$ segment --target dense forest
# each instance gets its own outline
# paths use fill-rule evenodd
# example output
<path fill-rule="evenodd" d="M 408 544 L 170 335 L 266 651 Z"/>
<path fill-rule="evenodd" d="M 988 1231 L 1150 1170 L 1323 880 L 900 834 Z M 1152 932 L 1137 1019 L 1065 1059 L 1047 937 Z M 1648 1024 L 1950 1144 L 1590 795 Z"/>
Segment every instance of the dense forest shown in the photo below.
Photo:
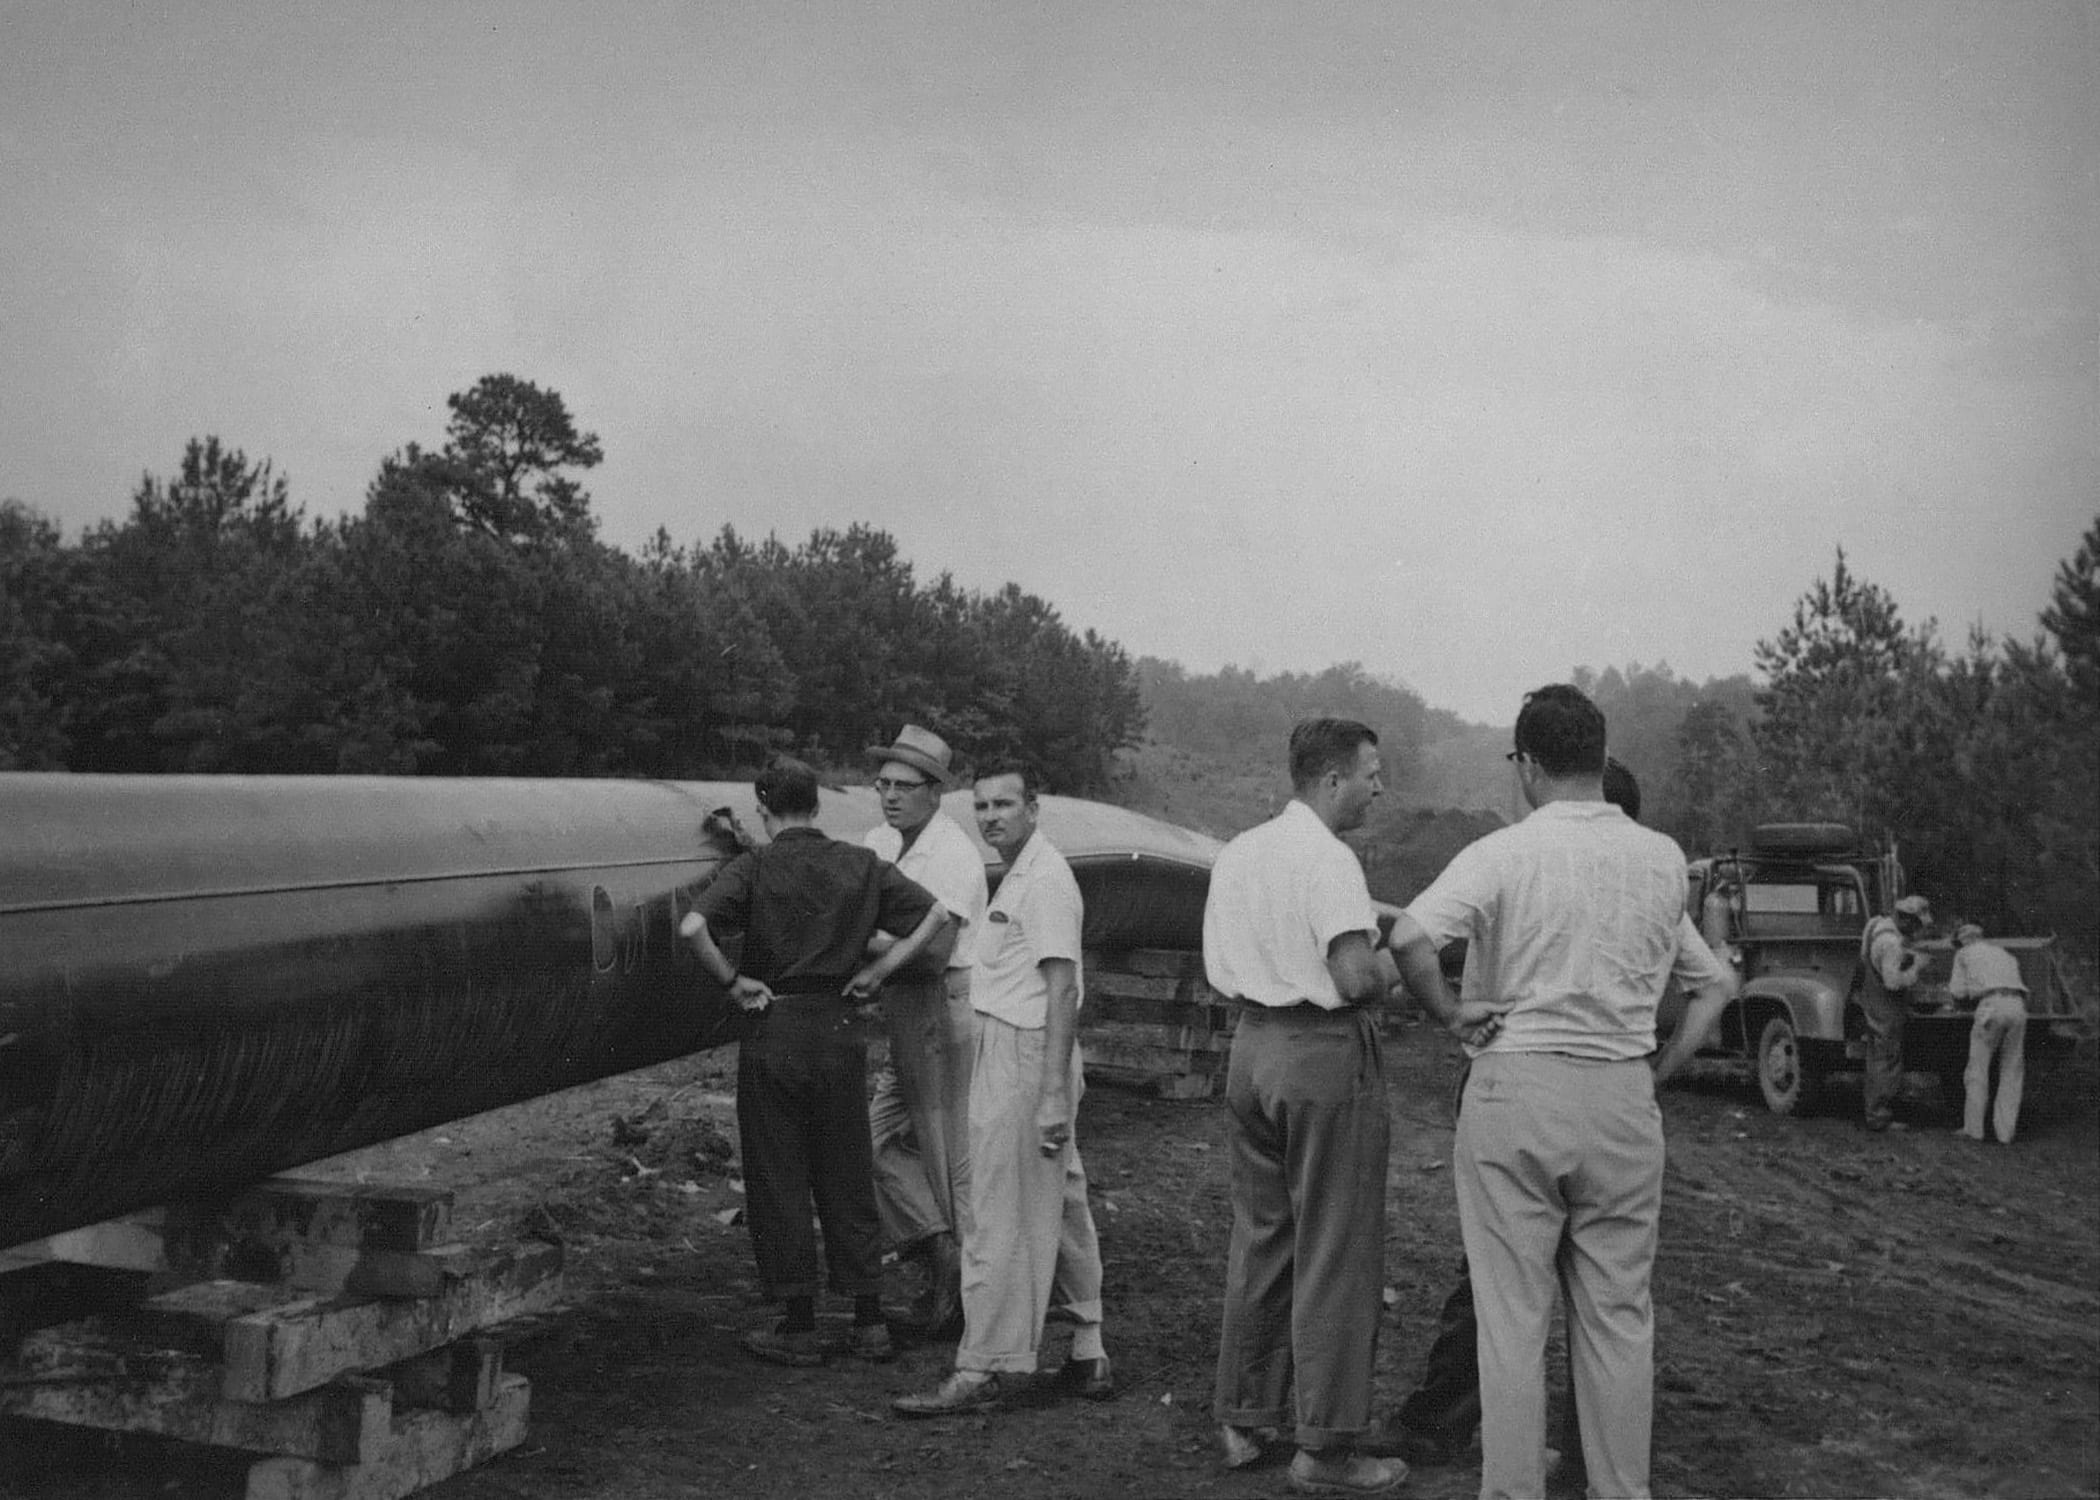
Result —
<path fill-rule="evenodd" d="M 1263 678 L 1237 667 L 1199 675 L 1067 626 L 1053 606 L 1011 584 L 987 595 L 916 575 L 889 535 L 864 526 L 754 541 L 727 530 L 684 544 L 660 532 L 636 557 L 600 542 L 582 477 L 603 455 L 557 394 L 506 374 L 449 397 L 446 442 L 434 453 L 411 444 L 379 462 L 360 515 L 314 521 L 295 506 L 285 477 L 214 438 L 191 441 L 172 476 L 143 475 L 124 519 L 96 524 L 74 543 L 29 505 L 0 503 L 0 770 L 737 777 L 784 748 L 843 771 L 906 719 L 934 726 L 969 758 L 1024 757 L 1058 790 L 1112 797 L 1221 834 L 1246 826 L 1276 805 L 1288 726 L 1310 713 L 1347 714 L 1380 728 L 1392 792 L 1360 844 L 1380 894 L 1405 898 L 1466 838 L 1510 815 L 1504 731 L 1466 723 L 1357 663 Z M 1771 637 L 1756 644 L 1752 674 L 1694 683 L 1659 665 L 1571 671 L 1608 715 L 1614 750 L 1643 780 L 1647 819 L 1696 853 L 1726 848 L 1765 818 L 1838 818 L 1872 844 L 1897 839 L 1919 889 L 1998 930 L 2056 931 L 2090 953 L 2100 905 L 2100 519 L 2058 573 L 2032 640 L 1971 639 L 1952 649 L 1838 557 Z"/>
<path fill-rule="evenodd" d="M 309 522 L 272 466 L 211 439 L 191 442 L 172 478 L 143 477 L 123 521 L 101 523 L 70 545 L 50 521 L 17 501 L 0 506 L 0 768 L 92 771 L 734 777 L 779 748 L 846 767 L 908 719 L 934 725 L 972 759 L 1023 755 L 1061 790 L 1100 791 L 1144 724 L 1136 672 L 1119 645 L 1067 627 L 1051 605 L 1011 584 L 987 596 L 959 588 L 948 575 L 921 583 L 888 534 L 864 527 L 818 531 L 799 546 L 720 533 L 686 546 L 659 532 L 638 558 L 600 542 L 579 476 L 603 458 L 596 437 L 578 430 L 560 396 L 505 374 L 450 397 L 447 442 L 434 454 L 412 445 L 380 462 L 361 516 Z"/>

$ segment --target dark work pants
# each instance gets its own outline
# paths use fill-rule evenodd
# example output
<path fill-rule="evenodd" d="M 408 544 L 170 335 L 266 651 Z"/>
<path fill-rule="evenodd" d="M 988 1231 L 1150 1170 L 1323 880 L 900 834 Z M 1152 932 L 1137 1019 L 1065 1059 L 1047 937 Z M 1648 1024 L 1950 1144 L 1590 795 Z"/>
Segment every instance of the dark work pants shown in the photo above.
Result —
<path fill-rule="evenodd" d="M 1249 1004 L 1242 1009 L 1230 1051 L 1226 1102 L 1235 1122 L 1231 1176 L 1233 1217 L 1215 1393 L 1217 1420 L 1240 1427 L 1291 1427 L 1301 1448 L 1344 1449 L 1368 1426 L 1383 1282 L 1385 1184 L 1389 1130 L 1378 1030 L 1367 1010 L 1322 1011 L 1303 1005 L 1277 1011 Z"/>
<path fill-rule="evenodd" d="M 761 1281 L 771 1299 L 816 1295 L 820 1286 L 812 1203 L 821 1225 L 832 1290 L 850 1297 L 875 1293 L 880 1281 L 880 1225 L 875 1202 L 866 1093 L 866 1026 L 839 995 L 781 995 L 754 1017 L 740 1049 L 737 1106 L 746 1187 L 747 1217 Z"/>
<path fill-rule="evenodd" d="M 1456 1267 L 1457 1282 L 1441 1308 L 1436 1336 L 1426 1358 L 1421 1382 L 1399 1407 L 1398 1420 L 1407 1430 L 1455 1447 L 1467 1446 L 1482 1420 L 1478 1357 L 1478 1328 L 1468 1261 L 1462 1254 Z M 1569 1396 L 1562 1421 L 1556 1426 L 1554 1442 L 1567 1461 L 1579 1466 L 1582 1458 L 1570 1346 L 1567 1385 Z"/>
<path fill-rule="evenodd" d="M 1864 1070 L 1862 1088 L 1865 1119 L 1870 1123 L 1888 1123 L 1903 1083 L 1903 1039 L 1909 1004 L 1904 996 L 1888 993 L 1869 976 L 1859 1000 L 1866 1026 Z"/>

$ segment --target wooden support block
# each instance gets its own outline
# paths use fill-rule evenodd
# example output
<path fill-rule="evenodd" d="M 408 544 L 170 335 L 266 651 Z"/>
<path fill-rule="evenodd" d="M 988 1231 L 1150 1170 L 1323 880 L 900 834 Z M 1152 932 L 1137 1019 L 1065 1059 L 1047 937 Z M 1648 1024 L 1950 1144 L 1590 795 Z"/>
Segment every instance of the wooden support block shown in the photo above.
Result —
<path fill-rule="evenodd" d="M 562 1294 L 560 1246 L 534 1242 L 509 1250 L 477 1252 L 476 1263 L 436 1295 L 411 1299 L 304 1299 L 262 1308 L 224 1323 L 225 1396 L 234 1400 L 269 1401 L 309 1390 L 344 1372 L 377 1368 L 428 1352 L 487 1325 L 553 1305 Z"/>
<path fill-rule="evenodd" d="M 525 1439 L 529 1404 L 529 1383 L 521 1376 L 506 1376 L 488 1409 L 464 1416 L 432 1411 L 396 1412 L 386 1449 L 375 1457 L 349 1466 L 332 1466 L 295 1458 L 270 1459 L 254 1465 L 249 1471 L 246 1500 L 399 1500 L 516 1446 Z"/>
<path fill-rule="evenodd" d="M 297 1398 L 265 1404 L 228 1401 L 219 1393 L 223 1374 L 214 1359 L 186 1350 L 159 1348 L 89 1322 L 41 1332 L 25 1342 L 20 1359 L 0 1376 L 0 1414 L 105 1430 L 149 1433 L 210 1446 L 303 1457 L 330 1464 L 362 1463 L 384 1453 L 392 1428 L 394 1396 L 387 1381 L 348 1376 Z"/>
<path fill-rule="evenodd" d="M 498 1338 L 485 1333 L 469 1336 L 443 1348 L 388 1368 L 381 1374 L 392 1386 L 395 1402 L 403 1408 L 426 1408 L 462 1414 L 483 1410 L 495 1402 L 504 1373 L 503 1342 Z"/>
<path fill-rule="evenodd" d="M 1090 1077 L 1096 1070 L 1134 1072 L 1149 1078 L 1186 1075 L 1206 1076 L 1224 1071 L 1225 1054 L 1145 1045 L 1089 1036 L 1085 1042 L 1083 1057 Z"/>
<path fill-rule="evenodd" d="M 1201 980 L 1204 972 L 1200 954 L 1177 950 L 1149 949 L 1132 949 L 1113 952 L 1099 951 L 1086 953 L 1084 961 L 1089 982 L 1096 973 L 1125 973 L 1150 976 L 1185 977 Z"/>
<path fill-rule="evenodd" d="M 1139 1000 L 1186 1001 L 1189 986 L 1186 980 L 1172 976 L 1153 977 L 1088 971 L 1085 975 L 1085 1008 L 1092 1008 L 1098 1001 L 1109 998 Z"/>
<path fill-rule="evenodd" d="M 1117 1024 L 1140 1024 L 1185 1026 L 1202 1033 L 1229 1036 L 1237 1022 L 1237 1012 L 1225 1006 L 1178 1000 L 1162 1000 L 1098 994 L 1090 988 L 1080 1015 L 1081 1031 Z"/>
<path fill-rule="evenodd" d="M 282 1177 L 274 1178 L 223 1203 L 179 1205 L 168 1227 L 171 1238 L 187 1231 L 270 1244 L 297 1242 L 330 1244 L 359 1250 L 410 1253 L 430 1250 L 451 1240 L 453 1195 L 446 1189 L 389 1184 L 365 1184 Z"/>

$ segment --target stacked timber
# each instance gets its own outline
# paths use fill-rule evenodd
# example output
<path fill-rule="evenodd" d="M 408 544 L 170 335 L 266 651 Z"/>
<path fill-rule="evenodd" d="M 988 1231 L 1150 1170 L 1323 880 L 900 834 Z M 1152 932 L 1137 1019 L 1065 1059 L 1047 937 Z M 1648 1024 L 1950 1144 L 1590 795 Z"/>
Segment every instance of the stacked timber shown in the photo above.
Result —
<path fill-rule="evenodd" d="M 0 1414 L 114 1431 L 139 1432 L 260 1455 L 246 1472 L 246 1500 L 397 1500 L 518 1445 L 525 1438 L 530 1384 L 503 1369 L 502 1326 L 552 1309 L 562 1291 L 560 1246 L 535 1242 L 490 1248 L 451 1243 L 451 1196 L 434 1190 L 276 1179 L 222 1203 L 175 1205 L 9 1252 L 16 1273 L 0 1275 L 0 1303 L 19 1279 L 26 1297 L 36 1267 L 64 1261 L 149 1273 L 144 1294 L 24 1336 L 0 1370 Z"/>
<path fill-rule="evenodd" d="M 1198 1099 L 1222 1092 L 1237 1009 L 1207 986 L 1200 953 L 1157 949 L 1141 949 L 1085 954 L 1085 997 L 1079 1021 L 1087 1076 L 1090 1081 L 1150 1087 L 1166 1098 Z"/>

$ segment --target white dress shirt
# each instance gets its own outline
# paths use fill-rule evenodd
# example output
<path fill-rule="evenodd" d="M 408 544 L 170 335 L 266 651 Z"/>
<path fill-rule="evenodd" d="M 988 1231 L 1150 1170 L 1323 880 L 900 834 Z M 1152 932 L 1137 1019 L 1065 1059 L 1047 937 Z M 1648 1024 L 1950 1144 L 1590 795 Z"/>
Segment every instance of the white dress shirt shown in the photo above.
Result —
<path fill-rule="evenodd" d="M 1537 809 L 1521 823 L 1486 836 L 1461 851 L 1432 885 L 1407 906 L 1407 913 L 1439 947 L 1461 936 L 1469 940 L 1466 998 L 1496 999 L 1512 1005 L 1489 1051 L 1542 1051 L 1607 1060 L 1633 1059 L 1654 1051 L 1656 1004 L 1673 974 L 1689 990 L 1728 983 L 1728 976 L 1685 911 L 1688 884 L 1683 853 L 1672 839 L 1637 824 L 1616 807 L 1601 801 L 1554 801 Z"/>
<path fill-rule="evenodd" d="M 1328 1010 L 1345 1005 L 1325 961 L 1332 941 L 1346 932 L 1363 931 L 1375 943 L 1378 929 L 1362 868 L 1356 856 L 1304 802 L 1293 799 L 1278 816 L 1233 838 L 1220 853 L 1212 869 L 1203 927 L 1204 960 L 1209 984 L 1218 994 L 1276 1008 L 1306 1002 Z"/>
<path fill-rule="evenodd" d="M 953 970 L 971 967 L 974 947 L 983 928 L 988 898 L 987 868 L 977 847 L 953 819 L 938 808 L 908 850 L 899 853 L 904 838 L 900 831 L 884 823 L 863 836 L 864 845 L 898 867 L 900 871 L 924 888 L 962 925 L 946 968 Z"/>

